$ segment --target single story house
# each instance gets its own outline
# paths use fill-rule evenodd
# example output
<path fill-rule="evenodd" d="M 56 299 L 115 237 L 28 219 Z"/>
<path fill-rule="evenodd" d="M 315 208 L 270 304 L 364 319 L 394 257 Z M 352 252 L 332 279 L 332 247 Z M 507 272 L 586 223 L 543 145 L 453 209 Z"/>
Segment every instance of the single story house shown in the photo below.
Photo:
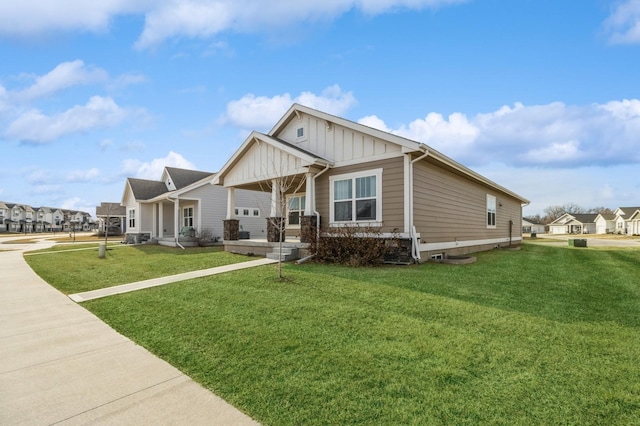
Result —
<path fill-rule="evenodd" d="M 632 229 L 634 224 L 629 222 L 630 220 L 640 208 L 640 207 L 619 207 L 613 212 L 616 216 L 615 223 L 615 233 L 620 234 L 640 234 L 636 223 L 636 230 Z"/>
<path fill-rule="evenodd" d="M 528 218 L 522 218 L 522 233 L 540 234 L 544 234 L 546 230 L 546 225 L 534 219 Z"/>
<path fill-rule="evenodd" d="M 213 239 L 221 239 L 223 235 L 223 221 L 227 208 L 227 190 L 210 184 L 215 173 L 169 167 L 165 167 L 159 181 L 133 178 L 127 178 L 121 203 L 125 210 L 125 239 L 127 243 L 139 243 L 150 241 L 169 246 L 178 246 L 195 245 L 197 238 L 206 236 Z M 242 233 L 248 237 L 258 237 L 266 235 L 265 211 L 269 205 L 270 198 L 261 192 L 249 191 L 240 191 L 231 206 L 238 215 L 243 217 Z"/>
<path fill-rule="evenodd" d="M 425 144 L 411 140 L 294 103 L 268 133 L 252 132 L 212 180 L 213 184 L 225 187 L 231 201 L 239 190 L 265 191 L 271 197 L 269 217 L 286 219 L 286 238 L 300 238 L 303 243 L 309 241 L 306 236 L 330 232 L 338 227 L 376 228 L 382 237 L 399 238 L 406 244 L 413 260 L 418 261 L 520 244 L 522 237 L 522 206 L 528 204 L 527 199 L 471 170 Z M 239 251 L 238 247 L 227 247 L 226 240 L 238 240 L 235 227 L 244 223 L 245 218 L 237 216 L 230 202 L 226 212 L 225 229 L 225 249 Z M 267 237 L 271 244 L 279 240 L 280 235 L 267 231 Z M 290 183 L 283 187 L 281 181 Z"/>
<path fill-rule="evenodd" d="M 103 233 L 107 230 L 109 235 L 120 235 L 125 233 L 126 208 L 117 202 L 101 202 L 101 206 L 96 206 L 96 215 L 98 222 L 98 230 Z"/>
<path fill-rule="evenodd" d="M 602 213 L 597 215 L 595 220 L 596 228 L 596 234 L 610 234 L 615 232 L 616 226 L 616 216 L 617 215 L 613 214 Z"/>
<path fill-rule="evenodd" d="M 596 232 L 596 227 L 595 220 L 598 215 L 596 214 L 572 214 L 566 213 L 561 216 L 549 224 L 549 232 L 552 234 L 592 234 Z"/>

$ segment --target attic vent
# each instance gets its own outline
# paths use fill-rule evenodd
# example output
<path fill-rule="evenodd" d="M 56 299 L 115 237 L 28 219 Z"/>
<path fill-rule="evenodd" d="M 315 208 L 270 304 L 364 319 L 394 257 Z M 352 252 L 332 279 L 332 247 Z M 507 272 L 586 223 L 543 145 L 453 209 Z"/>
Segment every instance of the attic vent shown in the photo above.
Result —
<path fill-rule="evenodd" d="M 297 127 L 296 136 L 298 138 L 303 138 L 304 136 L 304 129 L 303 127 L 299 127 L 298 129 Z"/>

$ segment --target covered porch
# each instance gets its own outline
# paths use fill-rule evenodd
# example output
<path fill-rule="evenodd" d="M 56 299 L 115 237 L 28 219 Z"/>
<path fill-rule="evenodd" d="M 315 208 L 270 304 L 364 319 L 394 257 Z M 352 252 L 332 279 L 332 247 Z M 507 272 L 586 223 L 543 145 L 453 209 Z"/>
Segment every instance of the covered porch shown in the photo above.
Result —
<path fill-rule="evenodd" d="M 288 250 L 296 258 L 310 254 L 319 232 L 321 219 L 316 207 L 316 179 L 332 167 L 331 163 L 297 147 L 266 135 L 254 132 L 247 139 L 241 147 L 213 179 L 212 183 L 227 188 L 227 209 L 224 221 L 223 240 L 225 251 L 265 256 L 269 255 L 286 257 Z M 241 238 L 242 216 L 237 215 L 235 192 L 241 189 L 270 193 L 268 210 L 266 239 L 245 239 Z M 283 253 L 277 253 L 281 245 Z"/>
<path fill-rule="evenodd" d="M 203 236 L 199 233 L 202 229 L 202 222 L 201 201 L 197 199 L 163 197 L 165 198 L 150 200 L 147 205 L 150 211 L 151 221 L 150 240 L 164 246 L 177 247 L 192 247 L 199 245 L 199 241 Z"/>

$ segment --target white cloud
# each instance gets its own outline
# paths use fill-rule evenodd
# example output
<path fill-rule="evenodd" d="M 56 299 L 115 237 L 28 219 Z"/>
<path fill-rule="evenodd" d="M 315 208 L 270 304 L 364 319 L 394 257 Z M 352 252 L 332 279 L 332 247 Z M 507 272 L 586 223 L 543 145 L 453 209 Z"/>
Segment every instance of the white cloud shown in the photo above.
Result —
<path fill-rule="evenodd" d="M 391 131 L 384 122 L 384 121 L 375 115 L 370 115 L 362 118 L 358 120 L 358 123 L 370 127 L 386 132 L 391 132 Z"/>
<path fill-rule="evenodd" d="M 54 31 L 79 31 L 101 32 L 108 31 L 112 18 L 122 15 L 145 15 L 144 29 L 136 43 L 137 48 L 149 48 L 173 37 L 206 38 L 227 31 L 249 32 L 276 31 L 311 22 L 329 21 L 350 10 L 356 9 L 367 15 L 374 15 L 401 10 L 417 10 L 464 2 L 466 0 L 334 0 L 316 1 L 282 0 L 269 2 L 266 8 L 264 0 L 102 0 L 97 2 L 88 2 L 84 0 L 58 0 L 54 1 L 23 0 L 0 2 L 0 35 L 27 37 L 41 36 Z"/>
<path fill-rule="evenodd" d="M 104 0 L 93 2 L 89 2 L 82 0 L 61 0 L 51 1 L 29 0 L 7 1 L 0 2 L 0 34 L 27 37 L 43 35 L 52 31 L 104 31 L 108 29 L 111 19 L 117 15 L 143 12 L 158 2 L 151 0 Z"/>
<path fill-rule="evenodd" d="M 160 179 L 163 170 L 166 166 L 196 170 L 195 165 L 186 159 L 181 154 L 171 151 L 170 151 L 166 157 L 154 159 L 149 162 L 142 162 L 136 159 L 128 159 L 123 161 L 121 171 L 123 176 L 154 180 Z"/>
<path fill-rule="evenodd" d="M 608 33 L 610 42 L 616 44 L 627 44 L 640 43 L 640 0 L 626 0 L 618 3 L 614 8 L 611 14 L 604 23 L 605 29 Z"/>
<path fill-rule="evenodd" d="M 67 175 L 67 182 L 77 183 L 78 182 L 88 182 L 93 180 L 101 174 L 98 168 L 92 168 L 87 170 L 76 170 L 70 171 Z"/>
<path fill-rule="evenodd" d="M 48 142 L 70 133 L 79 132 L 101 127 L 109 127 L 118 124 L 136 113 L 119 107 L 112 98 L 106 97 L 94 96 L 84 106 L 75 106 L 60 114 L 48 116 L 35 108 L 23 113 L 9 125 L 5 133 L 6 138 L 25 142 L 40 143 Z"/>
<path fill-rule="evenodd" d="M 106 81 L 109 78 L 107 72 L 99 68 L 85 66 L 84 62 L 79 59 L 74 61 L 61 63 L 48 73 L 42 76 L 37 78 L 35 83 L 30 87 L 16 94 L 17 97 L 22 100 L 29 100 L 49 95 L 63 89 L 77 85 L 83 85 Z"/>
<path fill-rule="evenodd" d="M 418 119 L 391 130 L 379 117 L 371 116 L 362 118 L 361 123 L 425 143 L 467 165 L 478 165 L 496 162 L 517 166 L 578 167 L 590 165 L 630 164 L 640 162 L 640 140 L 637 136 L 640 132 L 640 101 L 635 99 L 582 106 L 570 106 L 557 102 L 544 105 L 527 106 L 517 103 L 512 107 L 504 106 L 493 112 L 481 113 L 469 118 L 460 113 L 453 113 L 446 119 L 440 114 L 431 112 L 423 119 Z"/>
<path fill-rule="evenodd" d="M 222 119 L 223 122 L 245 129 L 264 129 L 274 125 L 285 112 L 290 108 L 293 103 L 297 103 L 329 113 L 337 115 L 341 115 L 357 103 L 351 92 L 345 92 L 336 84 L 323 90 L 320 96 L 309 92 L 304 92 L 294 98 L 288 93 L 271 97 L 261 96 L 257 97 L 253 94 L 248 94 L 236 101 L 229 102 L 226 113 Z"/>

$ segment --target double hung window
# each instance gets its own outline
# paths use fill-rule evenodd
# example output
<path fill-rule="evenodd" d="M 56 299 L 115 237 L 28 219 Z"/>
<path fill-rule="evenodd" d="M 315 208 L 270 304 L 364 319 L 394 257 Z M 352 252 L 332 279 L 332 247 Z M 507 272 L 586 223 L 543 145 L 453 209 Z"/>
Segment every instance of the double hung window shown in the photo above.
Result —
<path fill-rule="evenodd" d="M 187 207 L 183 209 L 183 227 L 193 227 L 194 211 L 193 207 Z"/>
<path fill-rule="evenodd" d="M 487 195 L 486 202 L 487 219 L 486 225 L 487 223 L 487 228 L 496 228 L 496 197 L 491 195 Z"/>
<path fill-rule="evenodd" d="M 288 209 L 287 216 L 288 225 L 296 226 L 300 225 L 300 218 L 304 215 L 304 211 L 306 206 L 306 195 L 296 195 L 294 196 L 289 196 L 287 200 L 287 205 Z"/>
<path fill-rule="evenodd" d="M 382 196 L 381 192 L 382 168 L 376 170 L 336 176 L 330 178 L 331 205 L 330 220 L 333 223 L 380 223 L 382 220 Z"/>
<path fill-rule="evenodd" d="M 129 228 L 135 228 L 135 209 L 130 209 L 128 212 L 128 224 Z"/>

